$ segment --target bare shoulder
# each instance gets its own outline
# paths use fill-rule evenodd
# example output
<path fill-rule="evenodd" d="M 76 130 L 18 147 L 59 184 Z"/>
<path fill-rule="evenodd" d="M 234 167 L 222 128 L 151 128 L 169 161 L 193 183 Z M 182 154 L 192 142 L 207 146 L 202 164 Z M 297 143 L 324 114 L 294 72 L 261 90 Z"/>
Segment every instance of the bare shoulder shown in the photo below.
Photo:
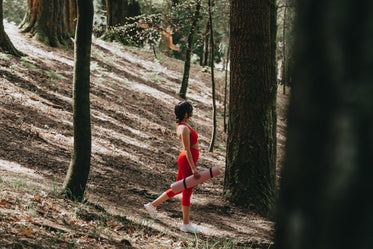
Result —
<path fill-rule="evenodd" d="M 189 134 L 190 132 L 189 128 L 185 125 L 180 125 L 178 128 L 177 132 L 179 135 L 184 134 Z"/>

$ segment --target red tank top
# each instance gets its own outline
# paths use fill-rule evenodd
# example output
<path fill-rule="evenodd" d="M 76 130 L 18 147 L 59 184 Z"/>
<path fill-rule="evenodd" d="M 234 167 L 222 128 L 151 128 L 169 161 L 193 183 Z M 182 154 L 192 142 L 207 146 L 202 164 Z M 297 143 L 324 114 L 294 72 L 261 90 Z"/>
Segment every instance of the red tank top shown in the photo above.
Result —
<path fill-rule="evenodd" d="M 178 123 L 177 127 L 178 129 L 179 125 L 185 125 L 190 129 L 191 133 L 190 138 L 190 143 L 192 147 L 194 145 L 197 144 L 198 140 L 198 136 L 197 132 L 190 127 L 190 126 L 185 123 Z"/>

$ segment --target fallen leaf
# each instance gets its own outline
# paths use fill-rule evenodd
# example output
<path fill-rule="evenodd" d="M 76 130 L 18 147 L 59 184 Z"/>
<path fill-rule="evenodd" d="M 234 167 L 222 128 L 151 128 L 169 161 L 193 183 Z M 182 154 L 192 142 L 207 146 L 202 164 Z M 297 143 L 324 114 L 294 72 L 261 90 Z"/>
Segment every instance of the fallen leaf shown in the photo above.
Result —
<path fill-rule="evenodd" d="M 108 226 L 112 227 L 112 228 L 117 226 L 117 224 L 113 222 L 108 222 L 108 224 L 107 222 Z"/>
<path fill-rule="evenodd" d="M 79 240 L 87 241 L 88 237 L 88 235 L 87 233 L 84 237 L 80 237 Z"/>
<path fill-rule="evenodd" d="M 28 236 L 30 236 L 32 234 L 32 230 L 33 231 L 31 227 L 28 227 L 24 229 L 21 231 L 21 234 Z"/>
<path fill-rule="evenodd" d="M 38 202 L 41 202 L 41 198 L 37 196 L 36 196 L 33 198 L 31 199 L 34 200 Z"/>

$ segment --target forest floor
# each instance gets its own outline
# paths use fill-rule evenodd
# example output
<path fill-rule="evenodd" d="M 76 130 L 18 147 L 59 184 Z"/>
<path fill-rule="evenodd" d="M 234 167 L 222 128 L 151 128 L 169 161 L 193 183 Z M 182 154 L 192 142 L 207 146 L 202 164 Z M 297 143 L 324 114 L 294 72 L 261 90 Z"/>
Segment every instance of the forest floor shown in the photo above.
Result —
<path fill-rule="evenodd" d="M 223 174 L 196 187 L 191 202 L 191 220 L 203 232 L 197 236 L 180 232 L 181 217 L 180 200 L 178 196 L 159 206 L 160 217 L 156 220 L 150 219 L 143 207 L 168 188 L 176 178 L 177 170 L 176 158 L 182 147 L 176 136 L 173 107 L 181 99 L 177 96 L 183 71 L 183 62 L 160 55 L 156 60 L 151 50 L 124 46 L 95 39 L 92 48 L 91 74 L 92 158 L 85 202 L 72 202 L 59 195 L 71 158 L 73 138 L 72 113 L 72 89 L 74 52 L 49 47 L 21 34 L 14 25 L 6 23 L 5 28 L 15 47 L 28 55 L 19 59 L 0 53 L 0 241 L 0 248 L 270 248 L 273 243 L 273 222 L 258 215 L 248 209 L 234 206 L 222 198 L 225 161 L 225 145 L 226 135 L 223 130 L 223 72 L 216 71 L 218 118 L 217 135 L 214 152 L 208 152 L 212 124 L 211 75 L 203 72 L 200 66 L 192 65 L 188 96 L 195 108 L 192 124 L 199 134 L 201 154 L 198 166 L 201 170 L 213 166 L 219 166 Z M 282 160 L 285 137 L 285 115 L 288 96 L 278 93 L 278 166 Z"/>

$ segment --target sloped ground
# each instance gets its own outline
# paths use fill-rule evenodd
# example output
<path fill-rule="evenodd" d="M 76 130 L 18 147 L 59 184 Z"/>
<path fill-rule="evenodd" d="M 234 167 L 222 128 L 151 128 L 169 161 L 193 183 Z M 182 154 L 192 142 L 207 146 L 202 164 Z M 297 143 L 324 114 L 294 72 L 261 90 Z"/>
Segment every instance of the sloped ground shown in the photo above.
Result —
<path fill-rule="evenodd" d="M 192 199 L 191 220 L 202 230 L 202 234 L 197 237 L 179 232 L 182 214 L 180 208 L 180 196 L 159 206 L 160 218 L 156 221 L 149 219 L 142 205 L 152 200 L 168 188 L 176 178 L 177 170 L 176 158 L 182 146 L 176 137 L 173 107 L 180 100 L 177 94 L 182 76 L 183 62 L 164 57 L 155 60 L 153 53 L 145 49 L 125 47 L 95 39 L 92 49 L 91 74 L 92 149 L 92 161 L 88 184 L 87 203 L 74 203 L 61 198 L 58 193 L 68 168 L 72 149 L 73 136 L 71 99 L 73 70 L 73 52 L 48 47 L 18 33 L 16 27 L 6 23 L 6 31 L 16 47 L 29 55 L 23 58 L 15 58 L 2 54 L 0 60 L 0 187 L 1 191 L 0 202 L 0 246 L 19 248 L 132 248 L 269 248 L 272 243 L 273 224 L 248 210 L 232 206 L 221 197 L 223 187 L 225 156 L 225 137 L 222 118 L 222 95 L 218 95 L 218 132 L 215 151 L 211 153 L 207 151 L 211 134 L 211 90 L 210 75 L 202 72 L 197 65 L 192 68 L 188 97 L 195 107 L 193 124 L 200 136 L 201 155 L 198 166 L 201 170 L 216 165 L 220 167 L 222 175 L 196 187 Z M 281 162 L 284 140 L 284 110 L 286 106 L 286 96 L 279 94 L 279 153 L 278 161 Z M 217 92 L 222 93 L 223 85 L 218 73 Z"/>

